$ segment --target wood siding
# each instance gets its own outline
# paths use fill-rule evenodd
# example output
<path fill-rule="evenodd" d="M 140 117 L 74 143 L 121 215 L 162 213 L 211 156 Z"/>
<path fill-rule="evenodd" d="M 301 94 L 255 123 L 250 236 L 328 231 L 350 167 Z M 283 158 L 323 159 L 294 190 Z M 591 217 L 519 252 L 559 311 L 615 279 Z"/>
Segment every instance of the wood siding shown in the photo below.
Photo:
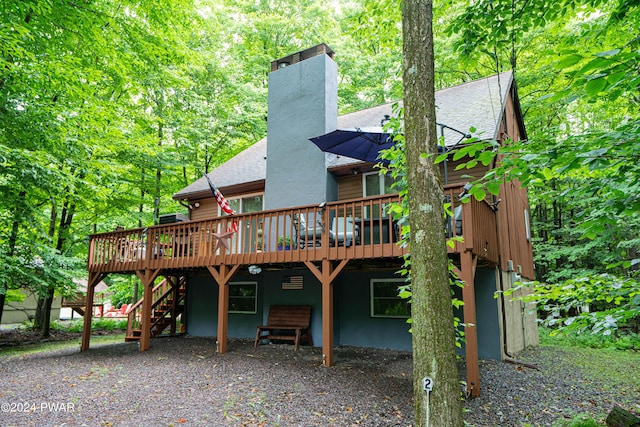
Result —
<path fill-rule="evenodd" d="M 218 217 L 218 211 L 219 207 L 216 201 L 213 197 L 191 201 L 192 206 L 197 202 L 200 206 L 196 208 L 196 207 L 190 210 L 190 220 L 195 221 L 199 221 L 208 219 L 212 219 Z"/>
<path fill-rule="evenodd" d="M 531 238 L 527 239 L 527 221 L 529 221 L 529 236 L 532 236 L 530 217 L 530 211 L 527 191 L 517 179 L 502 184 L 499 197 L 501 201 L 498 207 L 498 235 L 500 244 L 501 260 L 501 270 L 508 271 L 508 261 L 512 261 L 514 270 L 519 273 L 525 278 L 533 280 L 534 276 L 533 251 Z M 517 114 L 512 96 L 507 99 L 504 117 L 500 130 L 500 135 L 506 137 L 518 142 L 522 137 L 517 119 Z M 525 212 L 529 217 L 525 221 Z"/>
<path fill-rule="evenodd" d="M 338 195 L 338 200 L 347 200 L 352 199 L 359 198 L 363 196 L 363 189 L 362 178 L 363 180 L 361 173 L 356 175 L 348 175 L 340 178 L 339 182 Z"/>

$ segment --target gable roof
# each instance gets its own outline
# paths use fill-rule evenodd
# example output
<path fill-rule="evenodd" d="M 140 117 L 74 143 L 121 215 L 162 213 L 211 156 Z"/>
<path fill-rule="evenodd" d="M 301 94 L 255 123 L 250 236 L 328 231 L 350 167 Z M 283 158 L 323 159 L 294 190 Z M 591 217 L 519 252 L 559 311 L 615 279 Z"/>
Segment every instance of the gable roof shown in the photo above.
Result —
<path fill-rule="evenodd" d="M 438 123 L 444 124 L 465 133 L 469 132 L 470 128 L 475 128 L 472 136 L 485 140 L 497 138 L 501 120 L 513 81 L 512 71 L 502 73 L 436 91 L 436 118 Z M 263 138 L 212 171 L 208 175 L 216 185 L 223 190 L 227 187 L 264 181 L 266 177 L 267 138 Z M 385 115 L 392 115 L 393 102 L 344 115 L 338 117 L 338 129 L 359 128 L 380 126 L 381 122 Z M 173 195 L 173 199 L 183 199 L 209 191 L 207 180 L 203 177 Z M 363 162 L 356 159 L 326 153 L 326 166 L 329 168 Z M 445 130 L 445 144 L 450 147 L 459 141 L 461 135 L 453 131 Z"/>

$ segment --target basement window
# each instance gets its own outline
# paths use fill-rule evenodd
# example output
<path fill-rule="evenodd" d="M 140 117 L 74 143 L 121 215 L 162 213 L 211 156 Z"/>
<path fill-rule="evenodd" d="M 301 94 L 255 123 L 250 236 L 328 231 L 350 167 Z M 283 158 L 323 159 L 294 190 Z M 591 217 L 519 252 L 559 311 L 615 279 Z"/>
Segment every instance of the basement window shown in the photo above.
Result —
<path fill-rule="evenodd" d="M 409 300 L 399 297 L 398 292 L 398 287 L 406 283 L 404 279 L 371 279 L 371 317 L 400 318 L 410 318 L 410 307 Z"/>
<path fill-rule="evenodd" d="M 231 282 L 229 285 L 229 313 L 246 314 L 257 314 L 257 282 Z"/>

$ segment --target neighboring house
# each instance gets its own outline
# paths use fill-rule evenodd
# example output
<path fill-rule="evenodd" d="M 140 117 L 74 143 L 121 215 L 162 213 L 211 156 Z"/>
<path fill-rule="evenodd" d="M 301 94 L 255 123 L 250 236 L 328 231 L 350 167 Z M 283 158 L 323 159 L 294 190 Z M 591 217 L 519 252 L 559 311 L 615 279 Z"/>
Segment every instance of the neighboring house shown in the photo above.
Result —
<path fill-rule="evenodd" d="M 411 350 L 407 303 L 397 297 L 397 286 L 405 282 L 398 274 L 406 249 L 398 245 L 398 225 L 383 207 L 400 199 L 390 190 L 391 178 L 380 176 L 372 163 L 321 152 L 309 139 L 342 128 L 377 126 L 392 112 L 392 103 L 337 117 L 337 67 L 331 49 L 323 44 L 272 62 L 269 80 L 268 136 L 210 172 L 209 176 L 236 211 L 236 216 L 223 215 L 204 176 L 173 196 L 189 207 L 189 221 L 166 215 L 159 226 L 92 235 L 90 239 L 89 264 L 90 282 L 93 286 L 110 273 L 135 273 L 144 284 L 144 299 L 129 312 L 133 323 L 130 339 L 140 340 L 140 350 L 148 349 L 150 338 L 161 331 L 159 317 L 173 317 L 172 331 L 179 314 L 188 335 L 217 337 L 217 351 L 226 352 L 227 337 L 254 338 L 257 326 L 265 323 L 271 305 L 311 305 L 311 332 L 316 345 L 322 345 L 323 363 L 331 367 L 336 344 Z M 496 291 L 509 289 L 518 278 L 534 279 L 527 193 L 515 182 L 503 183 L 499 197 L 462 204 L 458 201 L 470 174 L 479 178 L 490 166 L 458 171 L 452 157 L 441 166 L 446 198 L 455 210 L 455 219 L 442 226 L 449 235 L 462 235 L 465 239 L 448 252 L 467 284 L 459 294 L 465 303 L 458 315 L 465 323 L 468 387 L 475 396 L 479 393 L 478 357 L 500 359 L 538 342 L 534 311 L 507 297 L 494 297 Z M 454 149 L 462 134 L 475 127 L 474 135 L 482 139 L 523 140 L 526 136 L 512 72 L 508 72 L 436 92 L 437 118 L 448 149 Z M 82 350 L 89 348 L 90 323 L 85 323 Z M 278 241 L 291 240 L 288 250 L 278 250 Z M 153 285 L 160 275 L 167 279 L 160 285 Z M 90 286 L 88 303 L 94 293 Z"/>
<path fill-rule="evenodd" d="M 38 293 L 24 288 L 22 288 L 18 291 L 23 295 L 22 301 L 14 301 L 6 302 L 3 309 L 2 318 L 2 324 L 15 324 L 33 320 L 35 317 L 38 300 Z M 56 296 L 52 302 L 51 313 L 51 319 L 57 320 L 60 316 L 61 300 L 60 296 Z"/>

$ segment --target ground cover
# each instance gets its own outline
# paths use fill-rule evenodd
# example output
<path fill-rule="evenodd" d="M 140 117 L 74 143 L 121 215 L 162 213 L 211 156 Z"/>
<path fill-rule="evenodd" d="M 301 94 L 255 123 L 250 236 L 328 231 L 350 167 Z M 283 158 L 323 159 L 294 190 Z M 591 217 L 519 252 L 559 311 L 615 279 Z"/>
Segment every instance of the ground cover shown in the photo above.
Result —
<path fill-rule="evenodd" d="M 291 345 L 263 345 L 254 350 L 251 340 L 231 340 L 227 354 L 216 354 L 214 339 L 181 337 L 153 339 L 151 350 L 140 354 L 137 343 L 123 343 L 123 334 L 113 335 L 92 336 L 90 352 L 79 353 L 79 337 L 64 341 L 17 345 L 0 345 L 0 402 L 38 404 L 27 411 L 2 414 L 2 425 L 214 425 L 237 426 L 409 426 L 413 423 L 412 360 L 410 352 L 344 347 L 336 348 L 336 366 L 328 369 L 321 366 L 321 350 L 304 346 L 296 353 Z M 549 345 L 516 354 L 516 363 L 481 360 L 481 397 L 465 400 L 465 420 L 472 426 L 551 426 L 592 427 L 602 425 L 608 412 L 616 405 L 640 413 L 639 352 Z M 41 411 L 43 404 L 72 403 L 72 411 Z M 465 367 L 461 361 L 461 378 Z"/>

